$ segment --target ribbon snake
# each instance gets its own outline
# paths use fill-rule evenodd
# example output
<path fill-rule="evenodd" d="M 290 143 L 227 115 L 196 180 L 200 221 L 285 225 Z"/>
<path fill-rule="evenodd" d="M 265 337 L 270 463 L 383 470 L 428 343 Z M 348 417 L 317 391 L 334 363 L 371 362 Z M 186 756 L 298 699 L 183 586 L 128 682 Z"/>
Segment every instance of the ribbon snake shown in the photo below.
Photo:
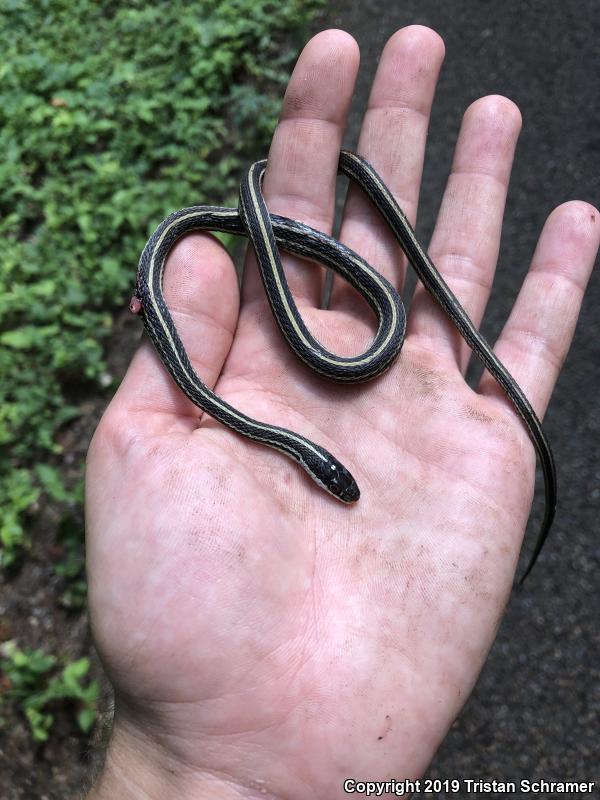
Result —
<path fill-rule="evenodd" d="M 208 206 L 187 207 L 168 216 L 150 237 L 140 257 L 135 294 L 129 308 L 141 314 L 147 332 L 161 360 L 177 384 L 195 405 L 239 434 L 278 450 L 298 462 L 318 485 L 346 504 L 358 500 L 360 492 L 350 472 L 328 451 L 295 432 L 252 419 L 226 403 L 201 381 L 190 361 L 164 299 L 162 287 L 165 261 L 176 241 L 192 230 L 220 231 L 249 237 L 255 250 L 267 298 L 281 332 L 297 356 L 314 371 L 330 380 L 355 383 L 372 379 L 384 372 L 399 354 L 405 334 L 406 321 L 403 303 L 396 289 L 357 254 L 333 238 L 299 222 L 269 212 L 260 189 L 267 162 L 263 160 L 252 165 L 241 180 L 239 208 Z M 529 574 L 544 544 L 554 518 L 557 497 L 556 474 L 552 452 L 543 428 L 526 396 L 472 322 L 420 244 L 405 215 L 378 174 L 364 158 L 348 151 L 340 152 L 339 170 L 359 185 L 382 215 L 423 285 L 454 324 L 459 333 L 501 387 L 523 421 L 541 463 L 545 485 L 545 514 L 531 559 L 520 582 Z M 341 357 L 330 352 L 308 332 L 289 289 L 279 254 L 279 247 L 300 257 L 321 262 L 348 281 L 371 306 L 378 318 L 378 330 L 369 348 L 359 356 Z"/>

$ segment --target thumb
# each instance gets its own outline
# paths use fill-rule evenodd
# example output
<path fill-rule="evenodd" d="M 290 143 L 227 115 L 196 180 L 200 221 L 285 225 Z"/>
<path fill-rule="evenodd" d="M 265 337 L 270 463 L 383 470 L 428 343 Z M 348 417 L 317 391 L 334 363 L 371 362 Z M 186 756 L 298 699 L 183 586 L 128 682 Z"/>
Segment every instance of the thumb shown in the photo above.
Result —
<path fill-rule="evenodd" d="M 211 388 L 215 385 L 230 349 L 237 322 L 239 307 L 239 289 L 234 265 L 229 255 L 216 238 L 209 234 L 193 233 L 179 241 L 166 260 L 163 283 L 163 293 L 177 329 L 193 366 L 203 382 Z M 111 404 L 114 411 L 142 413 L 148 416 L 137 417 L 137 423 L 150 425 L 153 433 L 173 430 L 174 421 L 188 428 L 195 428 L 202 412 L 181 392 L 158 357 L 150 340 L 145 335 Z"/>

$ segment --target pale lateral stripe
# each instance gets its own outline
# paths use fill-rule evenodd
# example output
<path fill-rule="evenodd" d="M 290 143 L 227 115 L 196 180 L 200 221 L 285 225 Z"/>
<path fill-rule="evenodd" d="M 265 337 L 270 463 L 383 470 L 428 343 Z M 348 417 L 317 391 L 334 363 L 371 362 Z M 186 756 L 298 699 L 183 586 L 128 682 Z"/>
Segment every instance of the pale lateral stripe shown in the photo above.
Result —
<path fill-rule="evenodd" d="M 190 375 L 182 361 L 160 309 L 153 290 L 154 264 L 154 254 L 173 225 L 179 222 L 199 215 L 197 211 L 176 219 L 164 231 L 153 250 L 148 273 L 148 287 L 153 308 L 160 321 L 163 332 L 184 374 L 197 391 L 206 397 L 223 411 L 227 415 L 233 417 L 242 423 L 261 429 L 270 429 L 269 425 L 255 421 L 249 417 L 240 415 L 232 407 L 223 405 L 217 395 L 213 393 L 208 394 L 208 390 L 196 376 Z M 279 430 L 277 433 L 293 440 L 313 451 L 322 461 L 328 461 L 320 452 L 305 439 L 299 437 L 286 429 L 283 434 Z M 164 259 L 160 266 L 159 281 L 161 285 L 164 268 Z M 233 216 L 228 213 L 223 213 L 216 216 Z M 298 451 L 295 456 L 304 463 Z M 236 216 L 237 210 L 233 210 Z"/>
<path fill-rule="evenodd" d="M 496 370 L 494 377 L 506 392 L 529 432 L 535 437 L 540 435 L 541 427 L 535 414 L 531 420 L 519 406 L 519 402 L 529 408 L 530 402 L 517 385 L 511 383 L 512 378 L 504 366 L 458 303 L 458 301 L 413 234 L 409 230 L 405 230 L 423 260 L 438 278 L 435 291 L 443 293 L 452 309 L 443 308 L 451 317 L 456 325 L 462 325 L 465 330 L 463 332 L 472 347 L 475 342 L 475 354 L 483 360 L 487 368 L 491 362 Z M 386 185 L 382 182 L 377 174 L 370 169 L 353 154 L 347 153 L 355 162 L 367 170 L 380 191 L 392 206 L 398 208 L 398 204 Z M 395 220 L 389 218 L 388 214 L 380 210 L 393 229 Z M 353 176 L 357 179 L 358 173 L 354 171 Z"/>
<path fill-rule="evenodd" d="M 262 234 L 267 247 L 271 269 L 276 281 L 278 293 L 286 314 L 298 337 L 303 343 L 307 350 L 313 351 L 312 346 L 303 334 L 288 303 L 276 266 L 276 262 L 261 215 L 257 214 L 258 219 Z M 341 361 L 337 359 L 328 357 L 322 354 L 318 354 L 319 359 L 337 366 L 350 368 L 369 363 L 376 358 L 389 342 L 396 328 L 397 316 L 395 304 L 390 301 L 392 321 L 388 335 L 377 351 L 365 358 L 352 361 Z M 383 293 L 388 297 L 388 290 L 381 282 L 378 275 L 373 271 L 371 275 L 379 285 Z M 249 181 L 251 195 L 254 205 L 258 208 L 258 200 L 251 181 Z M 377 300 L 363 287 L 364 291 L 370 296 L 381 312 L 381 307 Z M 252 175 L 257 167 L 255 163 L 252 167 Z"/>

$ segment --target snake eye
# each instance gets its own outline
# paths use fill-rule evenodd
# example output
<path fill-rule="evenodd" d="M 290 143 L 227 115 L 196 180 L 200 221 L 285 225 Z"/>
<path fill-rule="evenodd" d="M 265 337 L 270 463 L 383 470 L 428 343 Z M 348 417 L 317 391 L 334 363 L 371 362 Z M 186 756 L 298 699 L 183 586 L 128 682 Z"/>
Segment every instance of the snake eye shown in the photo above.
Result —
<path fill-rule="evenodd" d="M 360 491 L 356 482 L 351 474 L 340 462 L 332 459 L 327 466 L 327 470 L 329 478 L 327 487 L 332 494 L 345 503 L 349 503 L 356 502 L 360 496 Z"/>

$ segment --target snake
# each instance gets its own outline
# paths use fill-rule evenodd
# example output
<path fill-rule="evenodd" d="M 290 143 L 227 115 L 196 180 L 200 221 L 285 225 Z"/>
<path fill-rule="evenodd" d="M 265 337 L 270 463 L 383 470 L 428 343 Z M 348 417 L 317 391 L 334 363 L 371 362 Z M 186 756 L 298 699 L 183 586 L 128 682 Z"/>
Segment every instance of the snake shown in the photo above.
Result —
<path fill-rule="evenodd" d="M 146 331 L 167 371 L 186 396 L 199 408 L 240 435 L 277 450 L 298 463 L 318 486 L 343 503 L 358 502 L 361 492 L 351 472 L 326 449 L 294 431 L 251 418 L 230 405 L 204 384 L 194 369 L 174 323 L 163 294 L 163 278 L 167 257 L 176 242 L 190 231 L 216 231 L 247 237 L 253 246 L 265 293 L 278 327 L 296 356 L 318 375 L 337 382 L 358 383 L 376 378 L 388 369 L 400 353 L 406 330 L 406 315 L 402 299 L 395 287 L 354 251 L 337 240 L 301 222 L 269 212 L 261 189 L 267 165 L 267 158 L 253 163 L 241 177 L 238 207 L 191 206 L 172 213 L 161 222 L 146 243 L 139 260 L 135 290 L 129 306 L 132 312 L 140 314 Z M 537 454 L 544 478 L 545 502 L 543 519 L 522 583 L 535 564 L 551 528 L 557 505 L 557 478 L 553 454 L 544 429 L 526 395 L 476 327 L 416 237 L 415 231 L 386 184 L 368 161 L 354 152 L 341 150 L 337 169 L 360 187 L 387 224 L 423 286 L 446 315 L 507 396 L 522 421 Z M 358 291 L 371 307 L 378 320 L 378 328 L 368 348 L 358 356 L 342 357 L 327 350 L 308 330 L 292 296 L 282 264 L 280 248 L 299 257 L 321 263 L 339 275 Z"/>

